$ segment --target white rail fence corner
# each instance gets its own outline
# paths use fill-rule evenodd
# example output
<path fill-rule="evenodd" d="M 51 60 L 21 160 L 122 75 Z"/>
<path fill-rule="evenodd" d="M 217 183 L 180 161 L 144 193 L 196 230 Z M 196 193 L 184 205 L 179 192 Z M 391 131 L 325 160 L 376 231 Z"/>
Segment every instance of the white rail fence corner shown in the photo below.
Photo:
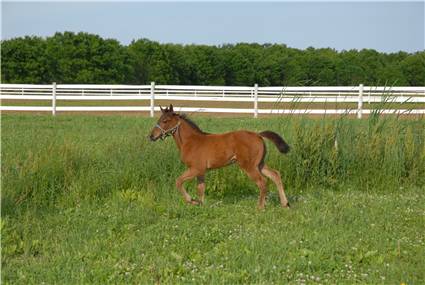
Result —
<path fill-rule="evenodd" d="M 56 114 L 56 90 L 57 86 L 55 81 L 52 85 L 52 115 L 55 116 Z"/>
<path fill-rule="evenodd" d="M 150 95 L 150 116 L 153 117 L 154 117 L 155 101 L 155 82 L 151 82 Z"/>
<path fill-rule="evenodd" d="M 425 87 L 404 87 L 366 86 L 362 84 L 358 86 L 304 87 L 259 87 L 257 83 L 253 86 L 195 86 L 173 85 L 156 85 L 154 81 L 149 85 L 103 85 L 57 84 L 55 82 L 50 85 L 20 84 L 0 84 L 1 111 L 34 111 L 51 112 L 54 117 L 57 112 L 69 112 L 80 111 L 84 112 L 101 111 L 111 112 L 116 111 L 126 112 L 131 111 L 149 112 L 152 118 L 159 107 L 154 105 L 165 101 L 180 101 L 179 105 L 185 105 L 181 102 L 195 102 L 202 106 L 194 107 L 178 107 L 178 111 L 191 112 L 253 114 L 255 119 L 260 114 L 320 114 L 324 115 L 337 114 L 345 114 L 356 115 L 360 119 L 366 114 L 377 112 L 381 114 L 425 114 Z M 130 106 L 106 106 L 102 104 L 95 106 L 57 106 L 57 101 L 95 101 L 112 102 L 129 101 L 146 102 L 142 105 Z M 223 103 L 233 102 L 245 107 L 226 107 L 220 108 L 208 106 L 208 102 Z M 38 101 L 51 101 L 50 105 L 29 106 L 28 102 Z M 24 101 L 25 105 L 4 105 L 2 100 L 12 100 L 14 104 L 18 100 Z M 274 108 L 260 108 L 261 103 L 277 106 L 282 103 L 284 109 Z M 379 109 L 373 108 L 371 104 L 379 104 Z M 296 104 L 308 107 L 295 108 Z M 253 104 L 251 108 L 247 108 L 247 104 Z M 368 104 L 368 108 L 364 108 L 364 103 Z"/>
<path fill-rule="evenodd" d="M 258 116 L 258 84 L 255 84 L 254 87 L 254 118 L 257 118 Z"/>
<path fill-rule="evenodd" d="M 363 84 L 360 84 L 359 87 L 358 103 L 357 118 L 360 119 L 362 118 L 363 106 Z"/>

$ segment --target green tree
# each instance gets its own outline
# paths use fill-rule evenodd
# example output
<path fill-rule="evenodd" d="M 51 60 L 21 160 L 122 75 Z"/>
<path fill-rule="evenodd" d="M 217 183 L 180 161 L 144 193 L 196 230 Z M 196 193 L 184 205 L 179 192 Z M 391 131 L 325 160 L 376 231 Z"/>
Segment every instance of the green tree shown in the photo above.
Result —
<path fill-rule="evenodd" d="M 357 85 L 362 83 L 365 84 L 365 75 L 361 66 L 359 58 L 359 54 L 357 50 L 352 50 L 348 51 L 344 51 L 340 53 L 335 64 L 336 68 L 336 84 L 340 86 L 348 86 Z"/>
<path fill-rule="evenodd" d="M 251 86 L 255 84 L 257 64 L 258 59 L 260 55 L 259 50 L 260 45 L 256 44 L 250 44 L 242 43 L 234 46 L 232 45 L 225 46 L 224 56 L 226 65 L 225 69 L 226 77 L 225 76 L 226 85 L 246 85 Z"/>
<path fill-rule="evenodd" d="M 406 80 L 410 86 L 425 86 L 425 52 L 418 52 L 405 58 L 401 63 L 401 68 L 402 72 L 405 76 Z"/>
<path fill-rule="evenodd" d="M 289 59 L 286 45 L 266 44 L 262 46 L 259 60 L 257 61 L 256 76 L 255 81 L 259 84 L 263 86 L 277 86 L 284 85 L 286 74 L 285 66 Z"/>
<path fill-rule="evenodd" d="M 213 46 L 199 45 L 190 45 L 185 48 L 187 55 L 187 61 L 190 71 L 189 75 L 191 84 L 200 85 L 225 85 L 225 67 L 222 54 L 220 52 L 219 48 Z"/>
<path fill-rule="evenodd" d="M 2 59 L 2 83 L 50 83 L 54 81 L 61 83 L 108 83 L 149 84 L 150 80 L 162 84 L 227 85 L 252 85 L 257 83 L 263 86 L 318 85 L 357 85 L 361 83 L 369 85 L 425 85 L 425 52 L 410 53 L 402 52 L 386 54 L 370 49 L 342 51 L 338 52 L 330 48 L 320 49 L 308 48 L 304 50 L 289 48 L 284 45 L 239 43 L 220 46 L 163 44 L 145 39 L 139 39 L 126 46 L 113 39 L 104 39 L 95 34 L 64 32 L 45 39 L 37 37 L 25 37 L 2 41 L 1 55 Z"/>
<path fill-rule="evenodd" d="M 2 69 L 1 77 L 3 83 L 45 83 L 50 81 L 49 74 L 49 70 L 46 64 L 46 43 L 41 37 L 25 37 L 23 38 L 18 38 L 5 41 L 2 41 L 1 48 L 1 71 Z"/>
<path fill-rule="evenodd" d="M 62 83 L 108 83 L 112 84 L 117 83 L 124 83 L 129 81 L 132 75 L 132 67 L 128 51 L 120 45 L 118 41 L 109 39 L 105 40 L 96 35 L 81 33 L 75 34 L 71 32 L 57 33 L 54 36 L 47 39 L 48 69 L 51 75 L 51 80 Z"/>
<path fill-rule="evenodd" d="M 147 39 L 139 39 L 141 40 L 134 41 L 129 45 L 128 49 L 132 59 L 134 75 L 133 74 L 134 82 L 132 83 L 139 84 L 148 84 L 150 79 L 150 73 L 152 58 L 154 54 L 160 47 L 159 43 L 151 41 Z"/>

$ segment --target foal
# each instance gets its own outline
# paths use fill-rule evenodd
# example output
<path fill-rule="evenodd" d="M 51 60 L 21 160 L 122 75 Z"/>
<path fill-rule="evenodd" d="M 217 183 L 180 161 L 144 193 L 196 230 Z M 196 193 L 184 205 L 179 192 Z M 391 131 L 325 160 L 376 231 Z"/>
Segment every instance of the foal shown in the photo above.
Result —
<path fill-rule="evenodd" d="M 236 162 L 257 185 L 260 190 L 258 205 L 260 209 L 264 209 L 267 190 L 266 187 L 266 177 L 270 178 L 276 185 L 278 190 L 280 201 L 282 207 L 289 207 L 288 201 L 285 195 L 284 189 L 279 172 L 267 166 L 264 162 L 266 151 L 265 144 L 263 138 L 270 139 L 277 147 L 281 153 L 288 153 L 289 147 L 285 141 L 277 134 L 270 131 L 266 131 L 259 133 L 241 130 L 222 134 L 211 134 L 203 132 L 197 125 L 183 115 L 179 115 L 173 111 L 173 107 L 171 104 L 169 108 L 161 109 L 162 114 L 156 125 L 152 130 L 150 136 L 150 140 L 155 141 L 160 138 L 164 139 L 168 136 L 173 136 L 175 142 L 180 152 L 181 159 L 188 168 L 176 181 L 176 186 L 183 196 L 184 200 L 188 203 L 196 205 L 204 203 L 205 181 L 205 174 L 207 170 L 222 167 Z M 184 182 L 197 177 L 197 191 L 199 200 L 192 199 L 183 186 Z"/>

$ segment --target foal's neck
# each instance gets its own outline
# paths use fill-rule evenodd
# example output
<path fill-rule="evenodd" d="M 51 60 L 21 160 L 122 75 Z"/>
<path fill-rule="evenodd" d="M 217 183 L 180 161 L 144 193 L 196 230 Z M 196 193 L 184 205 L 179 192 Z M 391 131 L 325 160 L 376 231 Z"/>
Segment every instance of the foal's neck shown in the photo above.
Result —
<path fill-rule="evenodd" d="M 181 150 L 183 146 L 201 136 L 205 135 L 199 132 L 199 131 L 194 129 L 185 119 L 181 118 L 180 119 L 180 124 L 176 132 L 174 132 L 173 137 L 179 150 Z"/>

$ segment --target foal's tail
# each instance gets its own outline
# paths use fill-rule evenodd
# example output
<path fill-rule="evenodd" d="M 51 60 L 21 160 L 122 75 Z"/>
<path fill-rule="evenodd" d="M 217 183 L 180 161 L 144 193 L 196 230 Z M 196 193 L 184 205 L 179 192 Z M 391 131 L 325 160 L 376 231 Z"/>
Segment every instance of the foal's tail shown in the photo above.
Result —
<path fill-rule="evenodd" d="M 277 147 L 280 152 L 286 154 L 284 153 L 288 153 L 290 149 L 290 146 L 285 142 L 281 136 L 274 132 L 270 131 L 264 131 L 260 133 L 259 134 L 259 135 L 272 141 Z"/>

